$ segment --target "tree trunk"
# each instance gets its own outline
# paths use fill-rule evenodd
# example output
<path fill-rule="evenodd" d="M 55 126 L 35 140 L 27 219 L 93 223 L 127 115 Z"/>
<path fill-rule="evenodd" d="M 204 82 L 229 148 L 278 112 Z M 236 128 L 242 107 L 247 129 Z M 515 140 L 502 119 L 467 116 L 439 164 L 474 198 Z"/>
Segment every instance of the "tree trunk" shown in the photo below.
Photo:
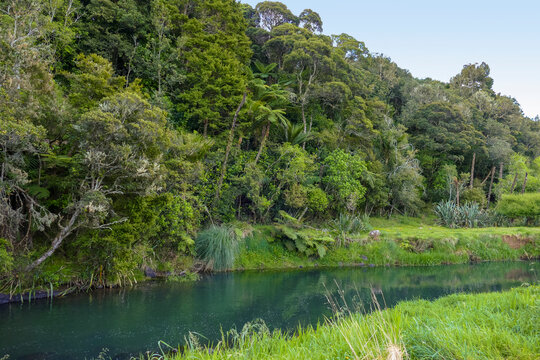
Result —
<path fill-rule="evenodd" d="M 301 112 L 303 124 L 303 132 L 306 133 L 307 133 L 307 123 L 305 115 L 305 106 L 303 101 L 301 107 Z M 305 149 L 305 140 L 302 145 L 302 148 Z"/>
<path fill-rule="evenodd" d="M 255 164 L 257 164 L 261 155 L 267 138 L 269 134 L 270 126 L 270 124 L 267 124 L 265 129 L 264 131 L 263 138 L 262 138 L 259 150 L 255 159 Z"/>
<path fill-rule="evenodd" d="M 475 165 L 476 153 L 473 153 L 472 163 L 471 168 L 470 180 L 470 184 L 469 186 L 472 190 L 473 186 L 474 176 Z"/>
<path fill-rule="evenodd" d="M 207 137 L 208 121 L 208 119 L 205 119 L 204 121 L 203 136 L 205 138 Z"/>
<path fill-rule="evenodd" d="M 489 178 L 491 174 L 491 170 L 487 175 L 485 179 L 482 181 L 481 185 L 483 186 Z"/>
<path fill-rule="evenodd" d="M 525 175 L 524 182 L 523 182 L 521 194 L 524 194 L 525 192 L 527 182 L 528 174 L 526 171 Z"/>
<path fill-rule="evenodd" d="M 511 188 L 510 193 L 513 193 L 517 182 L 518 177 L 518 173 L 516 172 Z"/>
<path fill-rule="evenodd" d="M 503 162 L 501 162 L 499 168 L 499 181 L 500 183 L 503 179 Z"/>
<path fill-rule="evenodd" d="M 245 103 L 247 95 L 247 92 L 244 92 L 243 97 L 234 115 L 227 144 L 226 148 L 225 157 L 222 165 L 222 169 L 215 196 L 215 204 L 219 200 L 221 187 L 223 183 L 224 178 L 226 171 L 228 159 L 234 138 L 234 133 L 238 116 L 241 110 Z"/>
<path fill-rule="evenodd" d="M 487 207 L 485 208 L 489 208 L 490 201 L 491 199 L 492 188 L 494 177 L 495 171 L 495 167 L 496 166 L 492 167 L 491 176 L 490 184 L 487 199 Z"/>
<path fill-rule="evenodd" d="M 460 183 L 456 178 L 455 182 L 456 190 L 456 204 L 459 208 L 460 204 Z"/>
<path fill-rule="evenodd" d="M 44 253 L 41 257 L 36 260 L 26 268 L 26 271 L 29 272 L 33 270 L 51 256 L 60 246 L 65 238 L 70 235 L 70 234 L 75 228 L 75 223 L 78 218 L 80 214 L 81 209 L 77 208 L 73 215 L 71 217 L 67 225 L 61 229 L 60 233 L 54 239 L 51 246 L 48 251 Z"/>

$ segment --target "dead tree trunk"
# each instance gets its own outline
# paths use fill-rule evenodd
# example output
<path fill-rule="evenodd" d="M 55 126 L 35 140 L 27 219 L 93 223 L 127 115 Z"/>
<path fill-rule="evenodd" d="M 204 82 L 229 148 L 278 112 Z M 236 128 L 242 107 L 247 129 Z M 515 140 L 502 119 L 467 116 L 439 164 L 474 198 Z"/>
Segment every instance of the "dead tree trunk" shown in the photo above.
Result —
<path fill-rule="evenodd" d="M 491 173 L 491 177 L 489 189 L 487 199 L 487 207 L 485 208 L 489 208 L 489 205 L 491 200 L 491 196 L 493 183 L 495 171 L 495 166 L 493 166 L 492 169 Z"/>
<path fill-rule="evenodd" d="M 499 181 L 500 183 L 503 179 L 503 162 L 501 162 L 499 168 Z"/>
<path fill-rule="evenodd" d="M 27 272 L 30 272 L 42 263 L 54 253 L 60 246 L 67 236 L 69 236 L 74 229 L 76 228 L 75 224 L 80 214 L 81 209 L 77 207 L 77 209 L 73 214 L 70 219 L 68 223 L 65 227 L 61 227 L 61 231 L 54 239 L 50 248 L 40 257 L 28 266 L 26 269 Z"/>
<path fill-rule="evenodd" d="M 459 208 L 460 204 L 460 183 L 458 179 L 456 178 L 454 181 L 456 188 L 456 204 Z"/>
<path fill-rule="evenodd" d="M 523 182 L 521 194 L 524 194 L 525 192 L 527 181 L 528 174 L 526 171 L 525 175 L 524 182 Z"/>
<path fill-rule="evenodd" d="M 217 202 L 220 196 L 220 192 L 223 182 L 226 171 L 228 159 L 234 138 L 234 133 L 236 125 L 237 120 L 239 113 L 246 102 L 247 92 L 244 92 L 243 97 L 234 115 L 227 144 L 226 148 L 225 157 L 222 166 L 221 173 L 216 192 L 214 201 Z"/>
<path fill-rule="evenodd" d="M 469 186 L 472 190 L 473 186 L 474 176 L 475 165 L 476 153 L 473 153 L 473 157 L 471 167 L 470 182 Z"/>
<path fill-rule="evenodd" d="M 511 187 L 510 192 L 511 193 L 513 193 L 517 182 L 518 177 L 518 173 L 516 173 Z"/>

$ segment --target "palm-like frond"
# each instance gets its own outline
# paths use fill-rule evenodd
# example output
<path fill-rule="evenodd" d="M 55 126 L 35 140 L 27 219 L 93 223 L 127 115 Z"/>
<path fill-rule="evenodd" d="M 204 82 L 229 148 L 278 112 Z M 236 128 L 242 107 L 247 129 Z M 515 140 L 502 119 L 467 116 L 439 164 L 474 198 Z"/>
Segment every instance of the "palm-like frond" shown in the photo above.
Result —
<path fill-rule="evenodd" d="M 284 128 L 285 140 L 290 143 L 294 145 L 301 144 L 307 141 L 312 137 L 312 133 L 305 133 L 302 124 L 292 124 L 288 119 Z"/>

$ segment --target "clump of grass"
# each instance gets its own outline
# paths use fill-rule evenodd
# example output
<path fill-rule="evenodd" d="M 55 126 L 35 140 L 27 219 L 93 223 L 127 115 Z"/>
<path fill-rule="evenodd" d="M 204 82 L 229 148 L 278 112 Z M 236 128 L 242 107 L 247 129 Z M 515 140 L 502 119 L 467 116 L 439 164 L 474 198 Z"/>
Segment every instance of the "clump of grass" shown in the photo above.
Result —
<path fill-rule="evenodd" d="M 211 347 L 205 346 L 196 340 L 174 355 L 156 355 L 140 358 L 149 359 L 304 359 L 378 359 L 382 360 L 421 359 L 537 359 L 540 352 L 540 344 L 537 337 L 540 330 L 538 303 L 540 299 L 540 286 L 528 286 L 500 293 L 450 295 L 432 302 L 423 300 L 404 302 L 391 309 L 381 310 L 376 304 L 373 312 L 367 315 L 356 313 L 345 314 L 322 325 L 297 330 L 295 336 L 279 331 L 270 332 L 264 323 L 258 322 L 246 325 L 241 331 L 230 331 L 224 334 L 221 341 Z"/>
<path fill-rule="evenodd" d="M 220 271 L 228 270 L 233 267 L 236 256 L 238 252 L 238 241 L 234 232 L 232 229 L 226 226 L 218 226 L 212 225 L 211 227 L 199 233 L 195 242 L 197 257 L 205 262 L 205 268 L 208 272 L 213 270 Z"/>
<path fill-rule="evenodd" d="M 334 232 L 338 239 L 337 245 L 340 246 L 344 245 L 350 241 L 347 235 L 352 234 L 356 234 L 363 231 L 367 231 L 371 229 L 371 225 L 369 223 L 369 216 L 365 215 L 361 217 L 359 216 L 345 213 L 341 213 L 338 218 L 332 221 L 331 225 Z"/>

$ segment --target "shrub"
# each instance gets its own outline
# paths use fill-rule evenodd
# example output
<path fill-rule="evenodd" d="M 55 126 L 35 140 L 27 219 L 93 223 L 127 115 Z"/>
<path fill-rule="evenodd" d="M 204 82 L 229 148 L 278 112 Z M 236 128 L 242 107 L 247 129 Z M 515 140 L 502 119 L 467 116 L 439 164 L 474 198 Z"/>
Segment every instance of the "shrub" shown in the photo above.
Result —
<path fill-rule="evenodd" d="M 469 188 L 465 189 L 461 195 L 461 199 L 463 203 L 476 203 L 480 205 L 482 207 L 484 207 L 487 201 L 486 199 L 486 195 L 482 189 L 482 188 L 478 187 L 471 188 Z"/>
<path fill-rule="evenodd" d="M 290 251 L 296 251 L 306 256 L 315 256 L 322 258 L 325 256 L 329 245 L 335 241 L 331 237 L 319 232 L 315 230 L 305 229 L 299 230 L 283 224 L 276 224 L 273 229 L 274 231 L 274 237 L 282 242 L 285 247 Z"/>
<path fill-rule="evenodd" d="M 502 197 L 499 201 L 496 207 L 496 211 L 497 213 L 513 219 L 521 217 L 525 217 L 530 221 L 535 218 L 540 216 L 540 193 L 527 193 L 523 194 L 502 195 Z"/>
<path fill-rule="evenodd" d="M 307 189 L 303 186 L 299 184 L 295 183 L 296 184 L 292 184 L 290 188 L 284 192 L 285 203 L 289 206 L 297 209 L 305 206 L 307 201 Z"/>
<path fill-rule="evenodd" d="M 9 250 L 10 244 L 6 239 L 2 238 L 0 238 L 0 276 L 8 273 L 12 270 L 13 264 L 13 258 L 10 251 Z"/>
<path fill-rule="evenodd" d="M 332 227 L 334 231 L 340 240 L 338 244 L 340 246 L 347 242 L 347 234 L 355 234 L 360 232 L 369 230 L 371 227 L 369 223 L 369 216 L 365 215 L 362 217 L 345 213 L 341 213 L 337 219 L 332 222 Z"/>
<path fill-rule="evenodd" d="M 317 214 L 324 212 L 327 208 L 329 203 L 328 198 L 325 192 L 321 189 L 314 186 L 308 188 L 307 196 L 308 198 L 308 206 L 310 210 Z"/>
<path fill-rule="evenodd" d="M 466 227 L 470 228 L 490 226 L 494 224 L 494 217 L 488 212 L 480 208 L 479 203 L 469 203 L 459 206 L 451 201 L 443 201 L 436 205 L 435 212 L 441 225 L 452 228 Z"/>
<path fill-rule="evenodd" d="M 238 251 L 238 242 L 234 232 L 232 229 L 226 226 L 213 226 L 199 233 L 195 242 L 197 256 L 206 263 L 205 270 L 212 270 L 223 271 L 232 268 Z"/>

